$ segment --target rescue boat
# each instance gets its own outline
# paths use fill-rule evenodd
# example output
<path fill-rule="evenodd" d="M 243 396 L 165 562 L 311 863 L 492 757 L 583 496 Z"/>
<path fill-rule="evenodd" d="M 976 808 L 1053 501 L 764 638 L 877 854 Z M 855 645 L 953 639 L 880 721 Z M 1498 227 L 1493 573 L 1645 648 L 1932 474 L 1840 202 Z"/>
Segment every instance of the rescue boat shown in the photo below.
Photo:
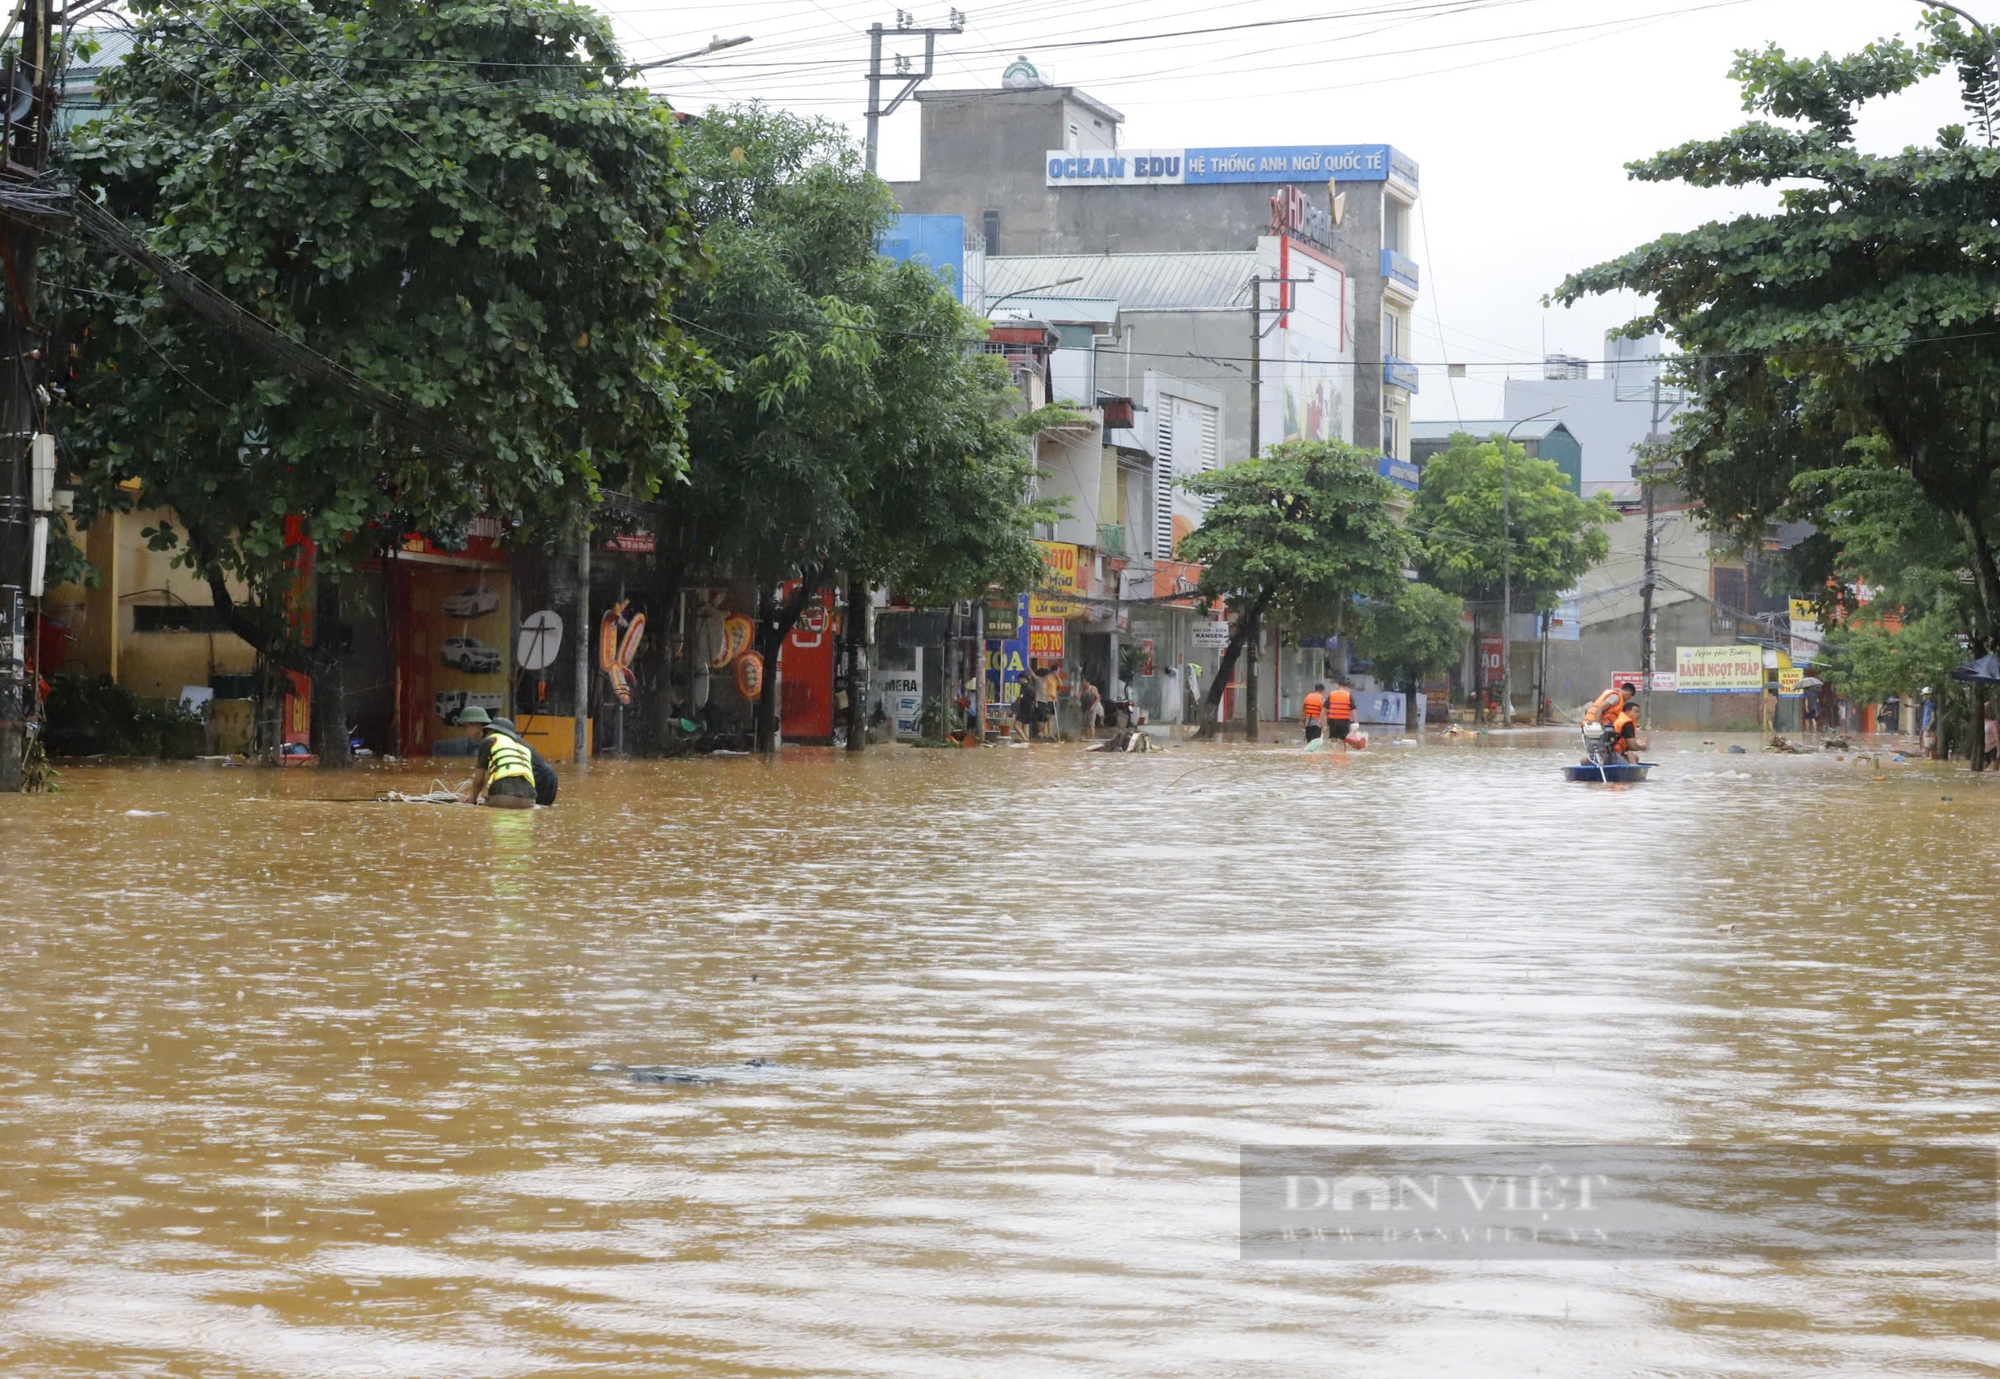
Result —
<path fill-rule="evenodd" d="M 1637 783 L 1645 781 L 1656 763 L 1607 763 L 1601 765 L 1587 762 L 1563 767 L 1564 779 L 1569 782 L 1612 783 Z"/>

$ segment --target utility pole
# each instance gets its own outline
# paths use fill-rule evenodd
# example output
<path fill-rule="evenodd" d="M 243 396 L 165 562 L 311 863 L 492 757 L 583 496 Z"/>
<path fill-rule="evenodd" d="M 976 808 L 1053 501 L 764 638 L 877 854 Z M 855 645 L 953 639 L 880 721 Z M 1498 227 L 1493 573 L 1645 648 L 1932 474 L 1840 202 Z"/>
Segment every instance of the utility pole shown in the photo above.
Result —
<path fill-rule="evenodd" d="M 45 334 L 34 318 L 39 231 L 24 221 L 0 220 L 0 268 L 4 268 L 5 290 L 0 293 L 0 358 L 5 360 L 5 382 L 0 384 L 0 791 L 20 791 L 30 726 L 39 709 L 27 669 L 28 598 L 40 596 L 41 542 L 46 542 L 48 507 L 52 505 L 53 450 L 39 435 L 42 409 L 36 361 L 44 355 Z M 42 176 L 57 93 L 51 82 L 51 0 L 27 0 L 22 7 L 19 47 L 0 69 L 0 177 L 15 183 L 33 183 Z"/>
<path fill-rule="evenodd" d="M 1258 457 L 1261 443 L 1261 362 L 1262 316 L 1261 288 L 1265 280 L 1260 276 L 1253 275 L 1250 281 L 1252 299 L 1251 312 L 1252 317 L 1249 359 L 1249 458 L 1253 460 Z"/>
<path fill-rule="evenodd" d="M 1313 281 L 1311 276 L 1303 278 L 1253 276 L 1250 280 L 1252 315 L 1249 363 L 1249 459 L 1257 459 L 1261 449 L 1261 341 L 1266 334 L 1282 325 L 1289 306 L 1282 300 L 1284 286 Z M 1245 663 L 1246 741 L 1258 741 L 1258 666 L 1261 637 L 1261 618 L 1252 626 L 1244 651 Z M 1278 286 L 1282 292 L 1279 304 L 1267 308 L 1262 304 L 1261 288 L 1266 284 Z M 1267 329 L 1263 324 L 1262 316 L 1268 312 L 1278 316 Z"/>
<path fill-rule="evenodd" d="M 896 28 L 888 31 L 880 22 L 870 25 L 870 64 L 867 78 L 869 93 L 866 112 L 865 167 L 871 175 L 877 171 L 879 121 L 898 109 L 920 84 L 933 76 L 936 38 L 940 35 L 959 35 L 964 31 L 964 14 L 953 8 L 948 27 L 918 29 L 908 11 L 898 10 Z M 883 71 L 884 39 L 888 33 L 923 37 L 925 42 L 924 62 L 921 72 L 912 72 L 909 58 L 896 54 L 894 72 Z M 903 86 L 885 108 L 881 104 L 882 82 L 902 78 Z"/>
<path fill-rule="evenodd" d="M 1656 451 L 1660 440 L 1659 430 L 1662 420 L 1662 394 L 1657 376 L 1652 383 L 1652 410 L 1645 455 L 1634 469 L 1642 487 L 1645 520 L 1641 593 L 1642 605 L 1641 628 L 1641 721 L 1649 730 L 1652 725 L 1650 706 L 1656 657 L 1654 598 L 1657 581 L 1657 541 L 1655 481 L 1658 476 Z"/>
<path fill-rule="evenodd" d="M 1511 452 L 1514 431 L 1528 422 L 1555 415 L 1566 409 L 1567 403 L 1518 420 L 1510 427 L 1502 444 L 1503 472 L 1503 593 L 1500 613 L 1502 686 L 1501 727 L 1512 727 L 1513 703 L 1511 693 L 1511 510 L 1510 506 Z"/>

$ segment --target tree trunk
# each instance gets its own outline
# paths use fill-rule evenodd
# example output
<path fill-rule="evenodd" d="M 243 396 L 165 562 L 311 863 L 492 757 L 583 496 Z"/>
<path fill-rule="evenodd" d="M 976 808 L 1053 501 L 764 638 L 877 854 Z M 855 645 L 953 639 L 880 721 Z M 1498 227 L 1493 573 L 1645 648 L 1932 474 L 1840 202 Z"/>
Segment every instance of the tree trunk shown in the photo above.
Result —
<path fill-rule="evenodd" d="M 847 589 L 847 609 L 844 623 L 847 657 L 846 747 L 849 752 L 862 752 L 866 745 L 866 714 L 869 679 L 868 640 L 868 590 L 864 581 L 850 574 Z"/>
<path fill-rule="evenodd" d="M 1980 516 L 1974 511 L 1960 510 L 1953 514 L 1972 559 L 1971 563 L 1981 612 L 1981 640 L 1991 645 L 2000 644 L 2000 569 Z"/>
<path fill-rule="evenodd" d="M 1201 702 L 1201 713 L 1195 740 L 1210 739 L 1217 735 L 1217 716 L 1221 700 L 1251 628 L 1273 597 L 1273 591 L 1265 590 L 1260 595 L 1240 621 L 1225 650 L 1224 656 Z"/>
<path fill-rule="evenodd" d="M 1974 684 L 1969 686 L 1972 705 L 1972 749 L 1970 753 L 1971 769 L 1976 772 L 1984 771 L 1987 762 L 1985 746 L 1985 692 L 1983 686 Z M 1981 655 L 1982 651 L 1975 650 L 1975 655 Z"/>
<path fill-rule="evenodd" d="M 1418 703 L 1418 692 L 1419 680 L 1414 670 L 1407 671 L 1404 680 L 1406 703 L 1405 727 L 1406 735 L 1415 736 L 1419 728 Z"/>
<path fill-rule="evenodd" d="M 761 659 L 763 670 L 754 716 L 754 751 L 760 755 L 775 755 L 778 747 L 777 680 L 779 654 L 787 630 L 779 630 L 779 602 L 771 588 L 762 588 L 759 594 L 757 628 L 753 643 Z"/>
<path fill-rule="evenodd" d="M 760 590 L 758 623 L 754 644 L 763 660 L 764 670 L 755 713 L 754 750 L 761 755 L 775 755 L 779 745 L 779 663 L 781 650 L 785 640 L 824 581 L 824 573 L 816 569 L 807 572 L 791 595 L 781 600 L 773 589 Z"/>
<path fill-rule="evenodd" d="M 307 658 L 311 683 L 310 728 L 312 749 L 322 767 L 345 768 L 354 763 L 345 715 L 344 684 L 338 635 L 341 581 L 337 575 L 316 574 L 312 645 Z"/>
<path fill-rule="evenodd" d="M 1248 638 L 1245 683 L 1245 695 L 1246 705 L 1245 728 L 1246 742 L 1259 741 L 1259 690 L 1257 670 L 1261 651 L 1261 617 L 1255 612 L 1249 615 L 1250 629 Z"/>

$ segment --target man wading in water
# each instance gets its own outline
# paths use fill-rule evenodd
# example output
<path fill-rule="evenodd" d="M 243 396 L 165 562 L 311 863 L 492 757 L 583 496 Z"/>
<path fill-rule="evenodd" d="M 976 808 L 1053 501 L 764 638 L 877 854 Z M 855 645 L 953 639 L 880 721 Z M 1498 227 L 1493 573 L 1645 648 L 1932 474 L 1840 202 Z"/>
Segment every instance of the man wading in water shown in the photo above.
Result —
<path fill-rule="evenodd" d="M 460 795 L 463 802 L 510 809 L 533 809 L 537 800 L 531 750 L 515 739 L 495 730 L 485 709 L 475 705 L 461 711 L 457 721 L 480 743 L 475 754 L 476 767 L 470 791 Z"/>

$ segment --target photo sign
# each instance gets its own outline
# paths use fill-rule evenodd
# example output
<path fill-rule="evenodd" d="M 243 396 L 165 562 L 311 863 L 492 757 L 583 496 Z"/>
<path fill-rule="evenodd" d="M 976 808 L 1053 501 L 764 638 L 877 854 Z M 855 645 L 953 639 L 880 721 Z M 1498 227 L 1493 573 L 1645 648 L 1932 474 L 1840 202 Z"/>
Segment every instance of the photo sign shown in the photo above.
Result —
<path fill-rule="evenodd" d="M 1761 693 L 1764 682 L 1764 662 L 1762 650 L 1754 644 L 1705 647 L 1679 647 L 1677 653 L 1676 686 L 1679 693 Z"/>

